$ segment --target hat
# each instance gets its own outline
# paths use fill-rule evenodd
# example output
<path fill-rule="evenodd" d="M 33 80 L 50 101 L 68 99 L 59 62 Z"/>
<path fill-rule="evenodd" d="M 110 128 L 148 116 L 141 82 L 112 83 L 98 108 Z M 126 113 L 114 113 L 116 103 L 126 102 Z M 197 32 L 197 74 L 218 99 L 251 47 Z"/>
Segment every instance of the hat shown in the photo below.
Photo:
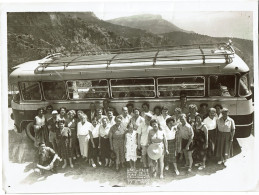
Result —
<path fill-rule="evenodd" d="M 225 106 L 222 110 L 222 112 L 228 112 L 228 108 L 225 108 Z"/>
<path fill-rule="evenodd" d="M 113 151 L 111 151 L 110 156 L 111 160 L 114 161 L 116 160 L 116 153 Z"/>
<path fill-rule="evenodd" d="M 154 143 L 150 145 L 149 146 L 147 150 L 147 153 L 150 159 L 151 158 L 153 160 L 158 160 L 162 155 L 163 151 L 159 144 L 155 143 Z"/>
<path fill-rule="evenodd" d="M 147 116 L 151 118 L 154 116 L 152 114 L 148 112 L 149 113 L 145 113 L 145 116 Z"/>
<path fill-rule="evenodd" d="M 53 114 L 58 114 L 57 110 L 53 110 L 52 113 Z"/>

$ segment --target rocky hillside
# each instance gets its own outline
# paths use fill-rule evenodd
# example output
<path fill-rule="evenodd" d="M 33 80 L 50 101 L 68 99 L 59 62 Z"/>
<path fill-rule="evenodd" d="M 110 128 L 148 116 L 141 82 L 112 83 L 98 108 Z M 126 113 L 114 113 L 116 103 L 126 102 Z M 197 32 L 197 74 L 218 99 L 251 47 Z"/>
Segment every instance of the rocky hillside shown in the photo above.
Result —
<path fill-rule="evenodd" d="M 136 15 L 128 17 L 122 17 L 110 20 L 108 20 L 108 22 L 119 25 L 129 27 L 145 30 L 148 32 L 150 32 L 156 34 L 161 34 L 171 32 L 177 32 L 175 31 L 182 32 L 189 32 L 184 30 L 165 20 L 159 15 L 145 14 L 142 15 Z"/>
<path fill-rule="evenodd" d="M 100 53 L 107 49 L 113 49 L 133 47 L 145 47 L 169 45 L 178 45 L 200 43 L 212 43 L 222 41 L 226 42 L 229 38 L 217 38 L 201 35 L 194 33 L 188 33 L 177 31 L 171 33 L 172 25 L 167 27 L 166 33 L 160 35 L 151 33 L 144 30 L 120 25 L 101 20 L 94 15 L 94 13 L 88 12 L 83 13 L 79 12 L 53 13 L 41 12 L 21 13 L 18 12 L 14 13 L 8 13 L 7 21 L 8 27 L 8 74 L 13 66 L 32 60 L 40 59 L 51 53 L 57 52 L 68 53 L 80 53 L 85 54 Z M 233 39 L 234 45 L 239 49 L 237 51 L 250 67 L 253 68 L 253 54 L 252 41 L 237 39 Z M 162 20 L 157 16 L 149 20 Z M 132 24 L 135 19 L 140 17 L 132 17 Z"/>

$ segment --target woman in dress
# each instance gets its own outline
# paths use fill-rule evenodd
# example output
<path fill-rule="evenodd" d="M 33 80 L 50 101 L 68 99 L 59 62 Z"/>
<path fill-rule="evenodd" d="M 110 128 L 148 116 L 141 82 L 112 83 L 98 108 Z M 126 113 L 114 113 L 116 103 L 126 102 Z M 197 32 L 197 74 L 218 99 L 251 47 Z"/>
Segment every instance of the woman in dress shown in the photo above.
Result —
<path fill-rule="evenodd" d="M 120 116 L 116 116 L 115 120 L 116 124 L 111 127 L 110 132 L 110 137 L 109 135 L 111 150 L 114 151 L 116 154 L 116 169 L 118 172 L 120 163 L 123 169 L 124 168 L 125 156 L 124 146 L 125 134 L 126 130 L 122 124 L 122 116 L 118 115 Z"/>
<path fill-rule="evenodd" d="M 146 102 L 142 104 L 142 110 L 141 115 L 144 119 L 145 115 L 145 114 L 150 113 L 152 116 L 153 114 L 153 112 L 149 110 L 150 108 L 149 104 Z"/>
<path fill-rule="evenodd" d="M 164 154 L 169 154 L 168 147 L 168 145 L 164 131 L 160 130 L 159 124 L 158 120 L 154 119 L 153 118 L 150 122 L 150 124 L 152 128 L 149 132 L 148 137 L 148 145 L 153 144 L 158 144 L 159 148 L 160 146 L 163 152 L 162 156 L 158 159 L 159 160 L 160 168 L 160 178 L 163 179 L 164 177 L 163 173 L 164 165 Z M 155 160 L 150 159 L 150 163 L 151 169 L 152 172 L 154 177 L 156 177 L 158 170 L 158 164 L 157 160 Z"/>
<path fill-rule="evenodd" d="M 96 161 L 99 165 L 103 164 L 99 161 L 99 133 L 100 125 L 97 121 L 95 117 L 94 119 L 93 117 L 92 122 L 93 127 L 92 131 L 89 132 L 90 134 L 91 141 L 89 145 L 89 158 L 91 162 L 92 167 L 96 168 Z"/>
<path fill-rule="evenodd" d="M 66 120 L 67 118 L 67 112 L 66 114 L 67 110 L 65 107 L 61 107 L 58 115 L 58 120 Z"/>
<path fill-rule="evenodd" d="M 133 125 L 133 129 L 136 131 L 141 124 L 145 122 L 145 119 L 141 116 L 140 115 L 140 109 L 138 108 L 134 108 L 133 111 L 133 115 L 131 119 L 130 118 L 130 123 L 134 124 Z"/>
<path fill-rule="evenodd" d="M 107 116 L 108 118 L 108 122 L 110 126 L 113 126 L 115 123 L 115 117 L 113 113 L 113 109 L 108 109 Z"/>
<path fill-rule="evenodd" d="M 90 131 L 92 131 L 93 127 L 91 123 L 87 121 L 87 115 L 83 114 L 81 116 L 81 120 L 78 122 L 77 127 L 77 136 L 79 140 L 79 145 L 82 158 L 86 160 L 87 162 L 88 152 L 88 145 L 90 137 L 89 132 Z"/>
<path fill-rule="evenodd" d="M 185 114 L 181 114 L 180 117 L 180 122 L 181 122 L 177 127 L 180 132 L 181 142 L 181 146 L 185 159 L 186 162 L 184 166 L 188 168 L 188 172 L 191 172 L 192 168 L 193 161 L 192 154 L 194 149 L 193 144 L 193 140 L 194 134 L 192 126 L 188 123 L 186 119 L 186 115 Z"/>
<path fill-rule="evenodd" d="M 180 154 L 181 148 L 180 137 L 179 132 L 177 128 L 177 124 L 178 125 L 175 118 L 173 117 L 171 117 L 167 119 L 166 122 L 168 128 L 165 129 L 165 133 L 168 144 L 168 148 L 169 154 L 165 156 L 165 164 L 166 162 L 165 170 L 169 170 L 169 164 L 172 163 L 173 163 L 174 168 L 176 175 L 178 175 L 180 174 L 177 167 L 176 161 L 176 157 L 179 152 Z"/>
<path fill-rule="evenodd" d="M 208 130 L 206 126 L 202 121 L 202 117 L 201 115 L 197 115 L 195 119 L 194 132 L 194 146 L 196 155 L 199 162 L 195 164 L 195 166 L 199 166 L 198 169 L 198 170 L 202 170 L 205 168 L 206 164 L 206 157 L 208 145 Z"/>
<path fill-rule="evenodd" d="M 162 110 L 162 114 L 161 115 L 157 117 L 158 122 L 159 122 L 161 128 L 164 130 L 167 128 L 166 121 L 167 119 L 171 117 L 168 113 L 168 108 L 164 106 L 160 109 Z"/>
<path fill-rule="evenodd" d="M 129 124 L 127 127 L 127 133 L 125 135 L 125 147 L 126 157 L 126 161 L 130 163 L 130 168 L 136 168 L 135 165 L 135 163 L 137 159 L 137 151 L 136 153 L 137 147 L 137 132 L 133 130 L 133 125 L 134 124 L 130 123 Z"/>
<path fill-rule="evenodd" d="M 109 135 L 111 126 L 108 123 L 108 119 L 107 117 L 103 117 L 102 122 L 100 125 L 99 130 L 99 147 L 101 155 L 101 157 L 105 162 L 105 166 L 106 168 L 109 164 L 110 154 L 110 146 Z M 111 167 L 111 164 L 110 165 Z"/>
<path fill-rule="evenodd" d="M 52 115 L 53 107 L 51 105 L 48 105 L 46 108 L 46 112 L 45 117 L 47 122 L 51 117 L 52 119 Z"/>
<path fill-rule="evenodd" d="M 34 119 L 34 127 L 35 137 L 35 141 L 34 143 L 35 147 L 38 147 L 39 143 L 43 143 L 48 144 L 48 130 L 45 123 L 46 123 L 46 119 L 44 115 L 44 110 L 43 108 L 39 108 L 38 110 L 38 114 Z"/>
<path fill-rule="evenodd" d="M 189 107 L 189 112 L 187 116 L 187 122 L 193 127 L 195 123 L 195 119 L 196 115 L 200 114 L 197 112 L 198 110 L 197 106 L 194 104 L 190 104 Z"/>
<path fill-rule="evenodd" d="M 64 165 L 61 167 L 64 168 L 67 166 L 67 159 L 69 159 L 70 167 L 72 168 L 74 167 L 72 161 L 72 150 L 71 152 L 72 147 L 72 143 L 71 130 L 67 127 L 65 127 L 65 120 L 60 120 L 59 119 L 58 124 L 60 130 L 61 136 L 60 142 L 61 148 L 61 154 L 62 158 L 64 161 Z"/>
<path fill-rule="evenodd" d="M 76 112 L 74 110 L 70 110 L 67 114 L 68 115 L 65 126 L 66 126 L 71 130 L 72 144 L 72 155 L 74 160 L 77 158 L 75 157 L 80 157 L 80 152 L 78 140 L 77 135 L 77 120 L 75 118 Z"/>

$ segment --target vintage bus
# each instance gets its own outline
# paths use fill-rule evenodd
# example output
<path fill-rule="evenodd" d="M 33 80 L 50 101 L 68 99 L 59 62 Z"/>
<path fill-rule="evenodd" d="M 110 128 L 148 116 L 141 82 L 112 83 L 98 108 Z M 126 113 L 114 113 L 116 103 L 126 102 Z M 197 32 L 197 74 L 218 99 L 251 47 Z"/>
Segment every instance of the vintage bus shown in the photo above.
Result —
<path fill-rule="evenodd" d="M 237 55 L 230 43 L 225 43 L 175 46 L 171 46 L 156 48 L 140 49 L 126 49 L 106 51 L 100 54 L 76 55 L 65 56 L 61 54 L 55 54 L 48 56 L 43 59 L 29 62 L 16 66 L 9 78 L 13 90 L 20 92 L 15 94 L 12 103 L 12 116 L 14 120 L 15 128 L 19 133 L 25 130 L 29 138 L 34 139 L 33 120 L 37 113 L 37 109 L 51 104 L 55 110 L 61 107 L 78 110 L 79 109 L 84 111 L 88 110 L 91 102 L 102 101 L 105 99 L 110 99 L 110 105 L 118 111 L 129 102 L 133 103 L 135 107 L 140 107 L 145 102 L 149 102 L 151 111 L 157 105 L 168 107 L 171 115 L 175 107 L 179 106 L 180 102 L 179 98 L 180 92 L 185 91 L 188 99 L 188 104 L 192 103 L 198 106 L 202 103 L 206 103 L 211 107 L 218 103 L 229 109 L 231 117 L 236 121 L 236 137 L 246 137 L 250 135 L 253 124 L 253 114 L 252 95 L 249 82 L 249 69 L 245 62 Z"/>

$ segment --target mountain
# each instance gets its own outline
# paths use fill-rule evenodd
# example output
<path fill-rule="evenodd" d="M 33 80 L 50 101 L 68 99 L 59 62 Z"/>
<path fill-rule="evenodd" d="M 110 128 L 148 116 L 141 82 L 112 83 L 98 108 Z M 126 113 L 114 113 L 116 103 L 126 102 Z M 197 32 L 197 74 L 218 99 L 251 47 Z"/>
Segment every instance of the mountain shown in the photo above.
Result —
<path fill-rule="evenodd" d="M 12 67 L 25 62 L 42 58 L 51 53 L 61 52 L 68 55 L 72 53 L 89 54 L 103 53 L 108 49 L 130 48 L 135 47 L 145 48 L 157 46 L 195 44 L 204 43 L 227 42 L 229 38 L 220 38 L 207 36 L 194 33 L 189 33 L 177 31 L 160 34 L 155 34 L 141 29 L 114 24 L 98 19 L 93 12 L 14 12 L 9 12 L 7 15 L 7 34 L 8 56 L 8 75 L 12 71 Z M 251 76 L 253 76 L 253 42 L 248 40 L 232 38 L 234 46 L 238 48 L 236 51 L 241 56 L 251 69 Z M 157 16 L 153 18 L 162 18 Z"/>
<path fill-rule="evenodd" d="M 142 14 L 144 15 L 137 15 L 126 17 L 122 17 L 114 19 L 108 20 L 107 21 L 111 23 L 123 26 L 125 26 L 140 29 L 156 34 L 161 34 L 165 33 L 178 31 L 181 32 L 186 32 L 188 33 L 189 32 L 182 29 L 181 29 L 175 25 L 166 20 L 163 19 L 162 16 L 158 15 L 146 14 Z"/>

